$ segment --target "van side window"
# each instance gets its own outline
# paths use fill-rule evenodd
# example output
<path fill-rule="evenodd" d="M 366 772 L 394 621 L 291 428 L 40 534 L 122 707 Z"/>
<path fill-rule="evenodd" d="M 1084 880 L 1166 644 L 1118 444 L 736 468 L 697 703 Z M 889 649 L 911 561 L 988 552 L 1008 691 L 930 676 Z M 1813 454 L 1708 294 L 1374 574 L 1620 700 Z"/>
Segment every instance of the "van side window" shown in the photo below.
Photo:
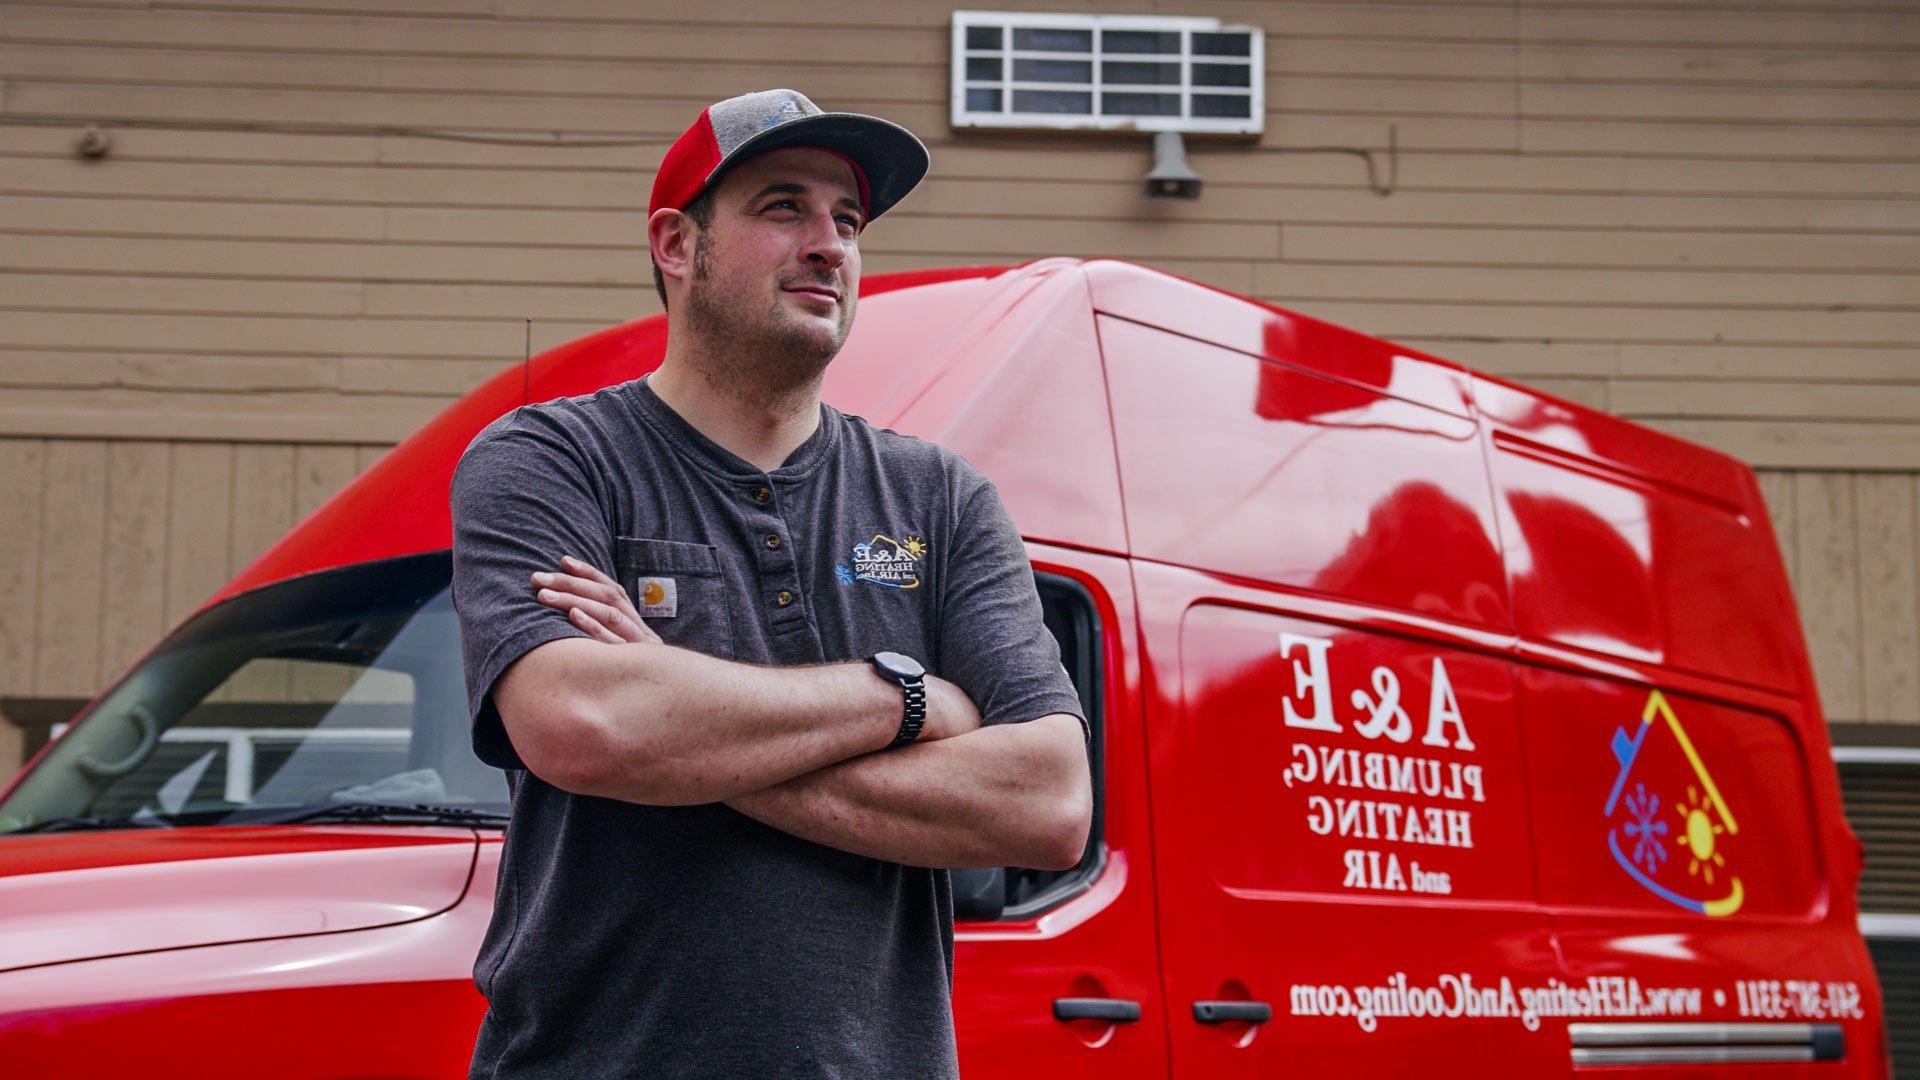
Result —
<path fill-rule="evenodd" d="M 1037 571 L 1036 578 L 1046 624 L 1059 643 L 1063 662 L 1077 690 L 1092 730 L 1093 819 L 1086 849 L 1078 863 L 1066 871 L 1049 871 L 1015 867 L 1004 868 L 1005 904 L 998 918 L 1005 920 L 1024 919 L 1057 905 L 1085 890 L 1096 876 L 1103 861 L 1104 782 L 1103 683 L 1100 667 L 1102 637 L 1092 599 L 1076 581 L 1057 575 Z M 972 885 L 983 885 L 989 871 L 954 871 L 956 899 Z M 955 917 L 965 920 L 970 916 L 961 904 Z"/>

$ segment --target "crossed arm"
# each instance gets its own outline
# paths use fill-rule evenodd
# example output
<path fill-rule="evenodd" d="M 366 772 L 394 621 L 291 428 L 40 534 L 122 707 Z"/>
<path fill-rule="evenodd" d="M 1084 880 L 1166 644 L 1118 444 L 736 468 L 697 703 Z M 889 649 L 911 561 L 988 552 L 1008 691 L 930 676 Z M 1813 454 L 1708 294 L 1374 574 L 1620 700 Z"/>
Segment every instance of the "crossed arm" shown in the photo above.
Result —
<path fill-rule="evenodd" d="M 569 558 L 557 572 L 534 575 L 540 602 L 561 610 L 592 639 L 563 639 L 536 648 L 507 669 L 496 685 L 496 702 L 515 743 L 536 741 L 539 715 L 555 715 L 552 686 L 579 687 L 596 736 L 575 744 L 573 756 L 599 758 L 593 767 L 573 770 L 570 789 L 640 802 L 721 802 L 776 829 L 841 850 L 909 865 L 940 867 L 1026 866 L 1041 869 L 1068 869 L 1083 852 L 1091 822 L 1091 785 L 1080 719 L 1063 712 L 1026 722 L 982 727 L 970 699 L 952 683 L 929 676 L 929 720 L 918 743 L 887 750 L 899 722 L 900 696 L 862 662 L 775 668 L 730 662 L 666 645 L 637 616 L 623 588 L 592 566 Z M 633 782 L 639 761 L 652 765 L 647 785 Z"/>

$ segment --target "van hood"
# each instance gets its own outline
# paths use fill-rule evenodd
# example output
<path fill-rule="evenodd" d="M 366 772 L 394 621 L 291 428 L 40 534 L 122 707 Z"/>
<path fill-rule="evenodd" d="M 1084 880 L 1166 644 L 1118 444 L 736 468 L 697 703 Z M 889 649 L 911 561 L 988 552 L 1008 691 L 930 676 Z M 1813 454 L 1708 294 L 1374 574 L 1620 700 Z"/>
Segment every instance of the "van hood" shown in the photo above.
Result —
<path fill-rule="evenodd" d="M 470 883 L 479 836 L 468 828 L 373 825 L 311 825 L 127 829 L 0 838 L 0 971 L 132 953 L 379 927 L 436 915 L 457 903 Z"/>

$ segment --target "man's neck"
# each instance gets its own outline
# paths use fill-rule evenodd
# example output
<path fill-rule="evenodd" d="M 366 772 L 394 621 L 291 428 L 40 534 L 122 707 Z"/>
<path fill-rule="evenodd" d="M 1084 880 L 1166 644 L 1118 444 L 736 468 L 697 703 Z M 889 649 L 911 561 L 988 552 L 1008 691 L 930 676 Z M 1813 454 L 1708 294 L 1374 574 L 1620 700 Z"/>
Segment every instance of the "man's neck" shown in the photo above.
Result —
<path fill-rule="evenodd" d="M 780 467 L 817 429 L 820 422 L 820 377 L 793 389 L 771 389 L 759 384 L 727 385 L 709 375 L 715 368 L 679 355 L 670 347 L 661 365 L 648 378 L 648 385 L 661 400 L 706 437 L 759 469 L 770 472 Z"/>

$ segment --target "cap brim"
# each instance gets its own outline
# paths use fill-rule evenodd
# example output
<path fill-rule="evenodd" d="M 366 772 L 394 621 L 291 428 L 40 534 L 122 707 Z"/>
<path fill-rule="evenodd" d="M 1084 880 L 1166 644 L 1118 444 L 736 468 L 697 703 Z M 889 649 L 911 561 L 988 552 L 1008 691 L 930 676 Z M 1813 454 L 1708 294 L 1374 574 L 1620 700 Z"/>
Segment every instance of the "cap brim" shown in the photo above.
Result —
<path fill-rule="evenodd" d="M 705 183 L 710 186 L 731 167 L 751 156 L 777 149 L 795 146 L 813 146 L 837 150 L 855 161 L 866 174 L 869 190 L 869 223 L 901 200 L 923 179 L 930 167 L 930 154 L 918 138 L 902 126 L 877 117 L 851 113 L 820 113 L 773 127 L 742 142 L 711 173 Z"/>

